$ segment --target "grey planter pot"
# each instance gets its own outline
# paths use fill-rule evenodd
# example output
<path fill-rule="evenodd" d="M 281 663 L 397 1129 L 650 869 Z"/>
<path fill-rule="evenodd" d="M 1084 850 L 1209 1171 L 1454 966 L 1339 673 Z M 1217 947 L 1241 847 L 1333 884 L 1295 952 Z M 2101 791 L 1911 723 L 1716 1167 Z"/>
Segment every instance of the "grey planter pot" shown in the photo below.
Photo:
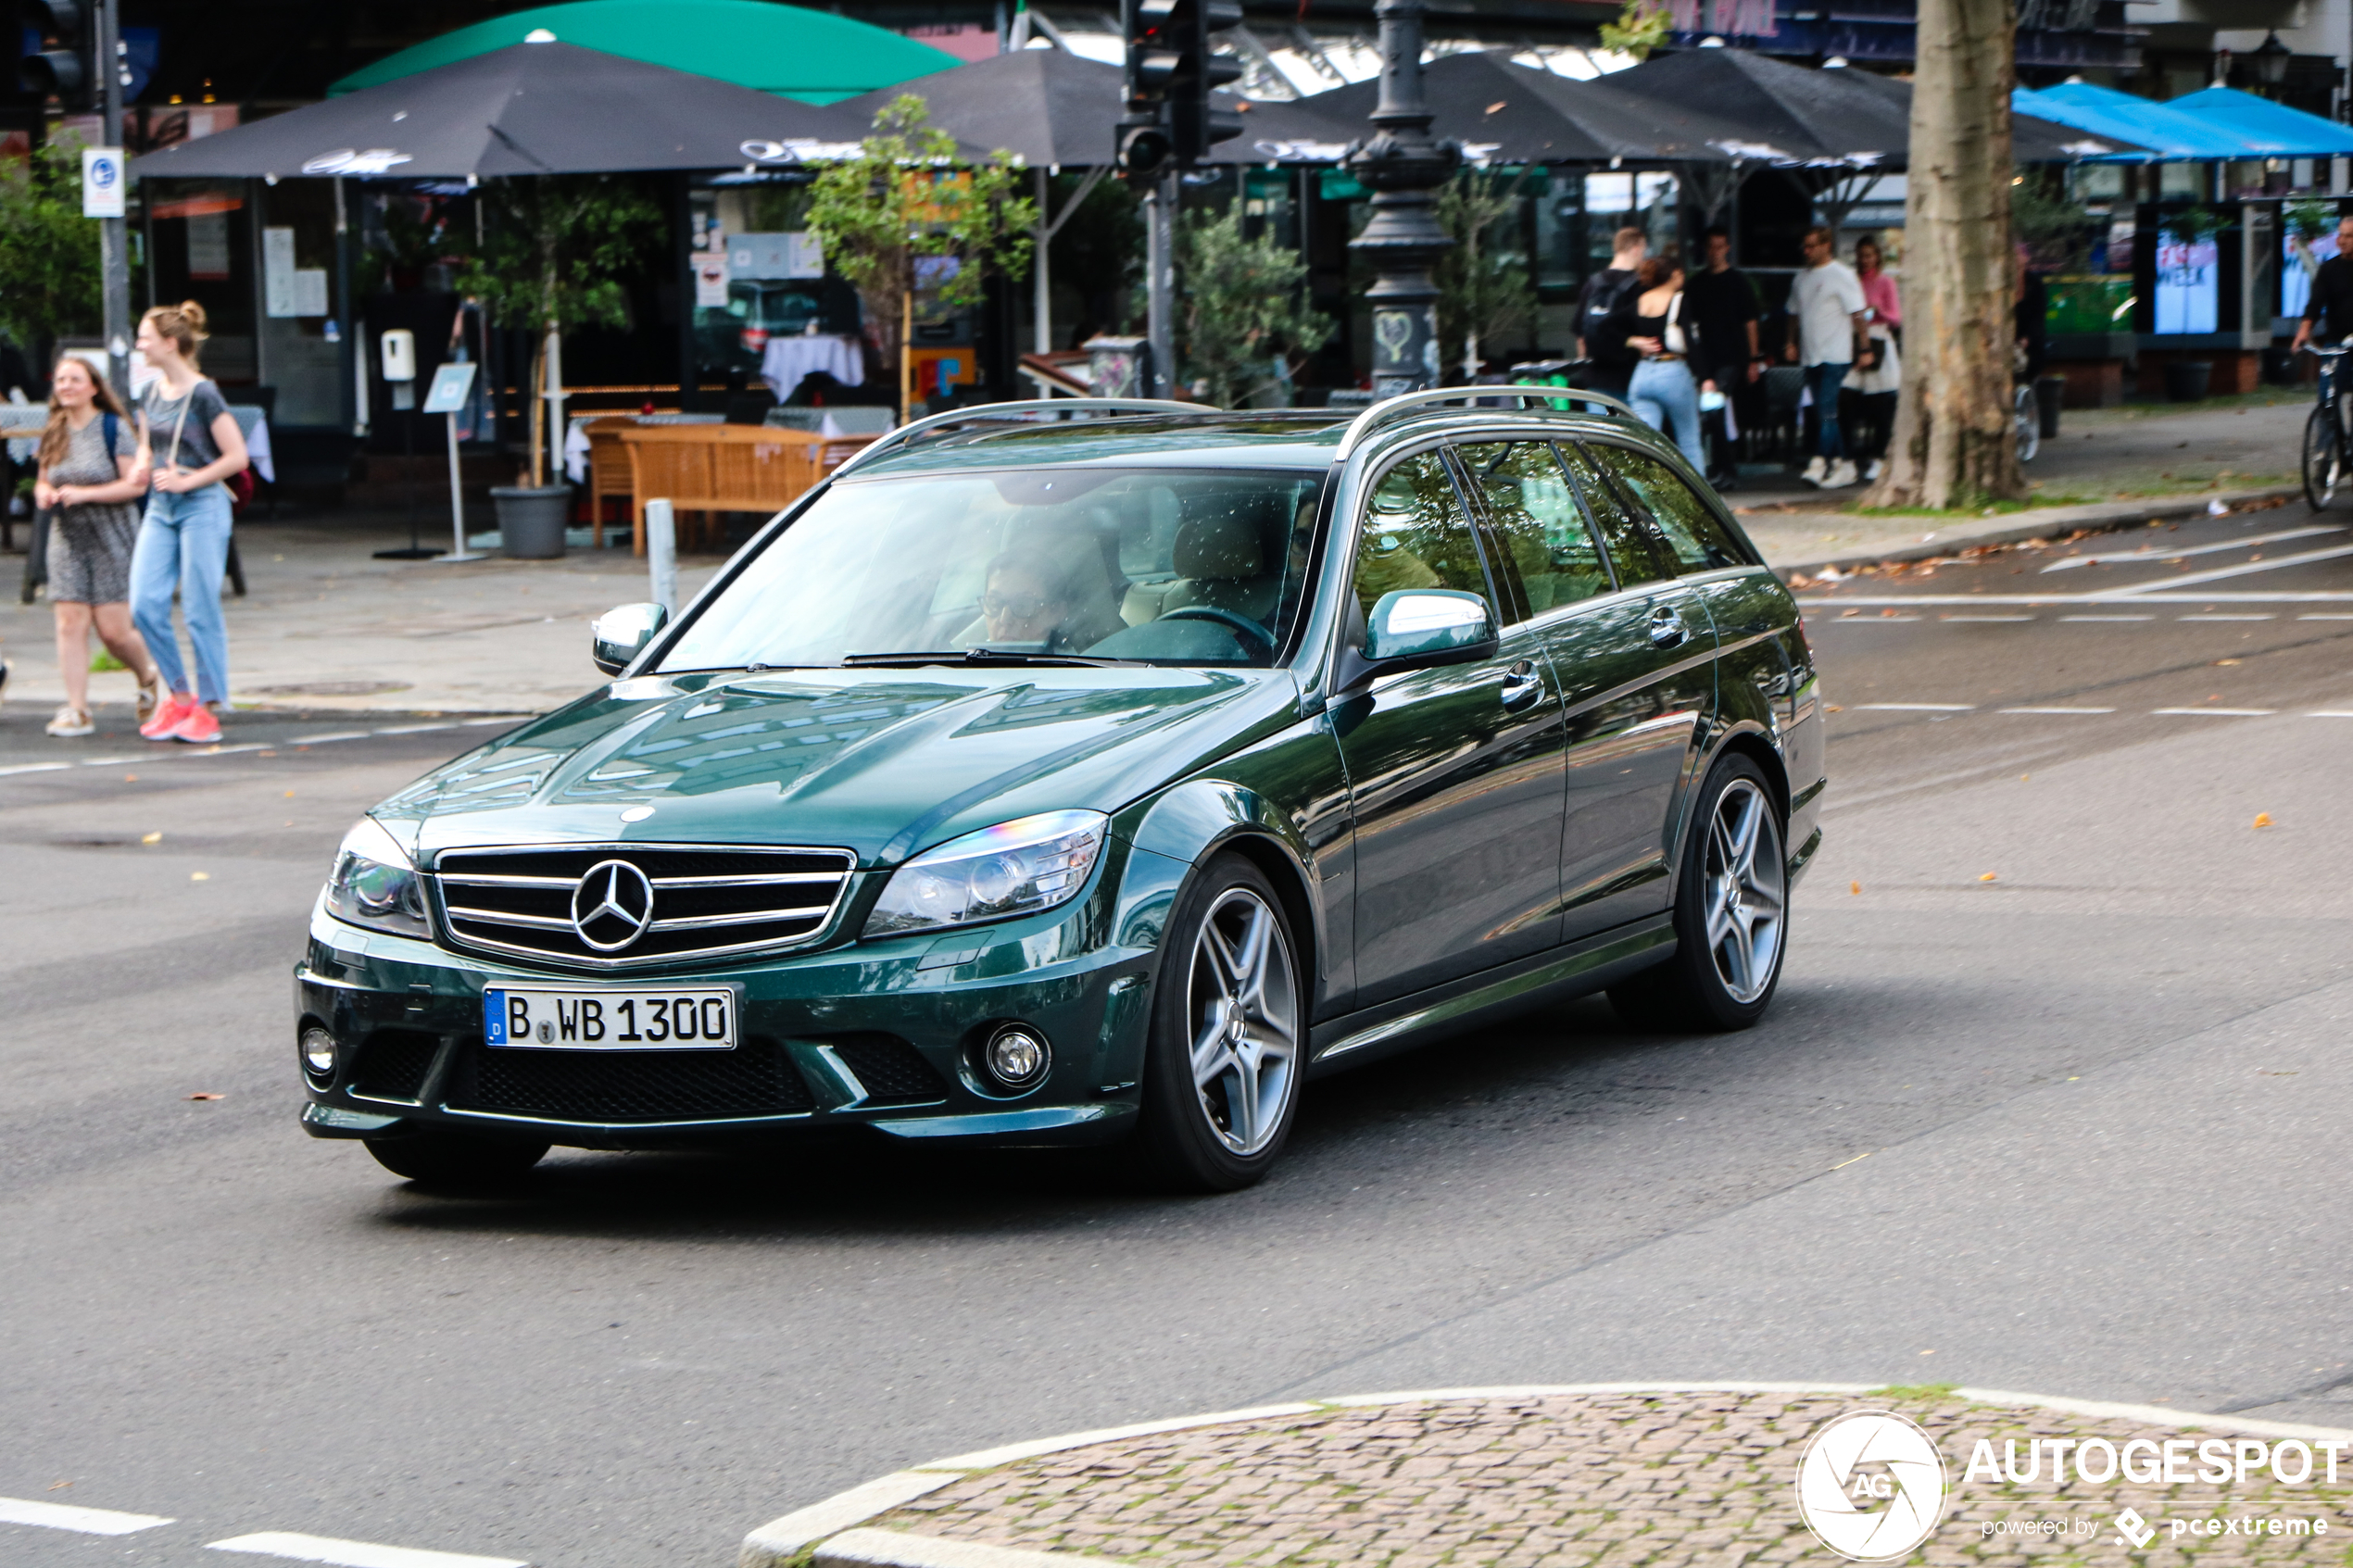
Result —
<path fill-rule="evenodd" d="M 502 552 L 510 558 L 560 558 L 566 551 L 566 530 L 573 494 L 567 484 L 541 487 L 493 487 L 490 491 L 502 538 Z"/>

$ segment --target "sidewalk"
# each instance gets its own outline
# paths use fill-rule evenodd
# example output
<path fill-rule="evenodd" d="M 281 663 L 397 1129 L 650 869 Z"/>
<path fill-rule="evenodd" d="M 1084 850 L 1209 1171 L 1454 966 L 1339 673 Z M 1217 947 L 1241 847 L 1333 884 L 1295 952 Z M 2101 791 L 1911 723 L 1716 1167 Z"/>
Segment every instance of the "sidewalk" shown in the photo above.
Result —
<path fill-rule="evenodd" d="M 589 659 L 588 622 L 612 606 L 651 596 L 646 565 L 623 546 L 541 562 L 491 558 L 457 564 L 374 559 L 373 550 L 409 542 L 405 526 L 329 517 L 307 522 L 240 521 L 236 534 L 250 589 L 247 598 L 225 597 L 233 697 L 237 706 L 328 710 L 470 713 L 545 711 L 593 688 L 601 679 Z M 0 557 L 0 653 L 11 665 L 7 701 L 53 707 L 63 701 L 49 605 L 18 603 L 22 557 Z M 93 676 L 94 702 L 129 705 L 136 694 L 127 672 Z M 681 603 L 699 589 L 720 562 L 715 558 L 681 560 L 677 585 Z"/>
<path fill-rule="evenodd" d="M 1818 1390 L 1752 1385 L 1726 1389 L 1493 1390 L 1365 1397 L 1209 1420 L 1007 1448 L 904 1472 L 763 1527 L 746 1540 L 739 1568 L 841 1563 L 1048 1568 L 1054 1563 L 1348 1564 L 1354 1568 L 1658 1568 L 1838 1561 L 1809 1533 L 1794 1504 L 1794 1480 L 1807 1439 L 1834 1416 L 1890 1409 L 1918 1423 L 1934 1440 L 1946 1466 L 1944 1521 L 1907 1560 L 1944 1568 L 2044 1561 L 2175 1568 L 2196 1562 L 2338 1564 L 2353 1541 L 2353 1462 L 2341 1459 L 2332 1486 L 2314 1443 L 2353 1446 L 2353 1434 L 1973 1390 Z M 2286 1484 L 2256 1461 L 2244 1483 L 2052 1482 L 2048 1461 L 2027 1484 L 1966 1475 L 1977 1441 L 2016 1442 L 2022 1469 L 2031 1439 L 2180 1442 L 2195 1474 L 2196 1442 L 2221 1434 L 2234 1458 L 2276 1442 L 2316 1455 L 2309 1483 Z M 2186 1522 L 2219 1517 L 2318 1521 L 2322 1534 L 2192 1533 Z M 2127 1549 L 2115 1521 L 2129 1507 L 2156 1529 L 2145 1551 Z"/>

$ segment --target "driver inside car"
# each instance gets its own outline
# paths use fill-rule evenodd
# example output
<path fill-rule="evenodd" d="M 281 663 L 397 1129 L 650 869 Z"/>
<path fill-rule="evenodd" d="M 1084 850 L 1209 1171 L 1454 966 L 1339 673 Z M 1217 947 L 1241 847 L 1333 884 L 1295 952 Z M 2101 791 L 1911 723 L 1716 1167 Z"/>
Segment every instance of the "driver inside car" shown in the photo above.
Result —
<path fill-rule="evenodd" d="M 1074 653 L 1102 638 L 1105 628 L 1080 623 L 1085 618 L 1071 590 L 1068 574 L 1051 557 L 1038 549 L 1015 548 L 992 559 L 985 574 L 979 618 L 965 628 L 957 639 L 959 646 L 1038 646 L 1049 652 Z"/>

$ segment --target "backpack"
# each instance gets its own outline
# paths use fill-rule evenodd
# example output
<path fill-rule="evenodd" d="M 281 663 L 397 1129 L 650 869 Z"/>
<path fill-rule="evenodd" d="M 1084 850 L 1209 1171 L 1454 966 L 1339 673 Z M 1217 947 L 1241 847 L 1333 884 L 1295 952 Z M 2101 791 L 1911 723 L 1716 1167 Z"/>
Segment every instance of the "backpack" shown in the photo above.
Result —
<path fill-rule="evenodd" d="M 1596 345 L 1604 341 L 1602 328 L 1624 299 L 1639 289 L 1638 275 L 1630 270 L 1617 280 L 1604 280 L 1596 273 L 1585 301 L 1578 335 L 1585 339 L 1589 357 L 1602 362 L 1612 362 L 1624 358 L 1622 346 L 1617 353 L 1605 354 L 1595 353 Z"/>

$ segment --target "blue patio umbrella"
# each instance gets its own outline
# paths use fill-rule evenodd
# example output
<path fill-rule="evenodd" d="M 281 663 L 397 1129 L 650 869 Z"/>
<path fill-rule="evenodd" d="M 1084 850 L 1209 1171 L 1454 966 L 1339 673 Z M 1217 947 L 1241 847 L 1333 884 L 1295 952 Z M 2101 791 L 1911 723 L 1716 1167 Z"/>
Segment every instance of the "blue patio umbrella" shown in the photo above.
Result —
<path fill-rule="evenodd" d="M 2284 144 L 2293 151 L 2270 155 L 2314 157 L 2353 155 L 2353 128 L 2234 89 L 2213 86 L 2168 101 L 2165 107 L 2213 123 L 2246 136 Z"/>
<path fill-rule="evenodd" d="M 2175 103 L 2161 103 L 2090 83 L 2072 82 L 2037 92 L 2021 89 L 2013 92 L 2013 110 L 2145 148 L 2145 152 L 2120 151 L 2096 157 L 2096 161 L 2146 162 L 2241 160 L 2303 154 L 2284 142 L 2255 136 L 2212 119 L 2185 112 Z"/>

